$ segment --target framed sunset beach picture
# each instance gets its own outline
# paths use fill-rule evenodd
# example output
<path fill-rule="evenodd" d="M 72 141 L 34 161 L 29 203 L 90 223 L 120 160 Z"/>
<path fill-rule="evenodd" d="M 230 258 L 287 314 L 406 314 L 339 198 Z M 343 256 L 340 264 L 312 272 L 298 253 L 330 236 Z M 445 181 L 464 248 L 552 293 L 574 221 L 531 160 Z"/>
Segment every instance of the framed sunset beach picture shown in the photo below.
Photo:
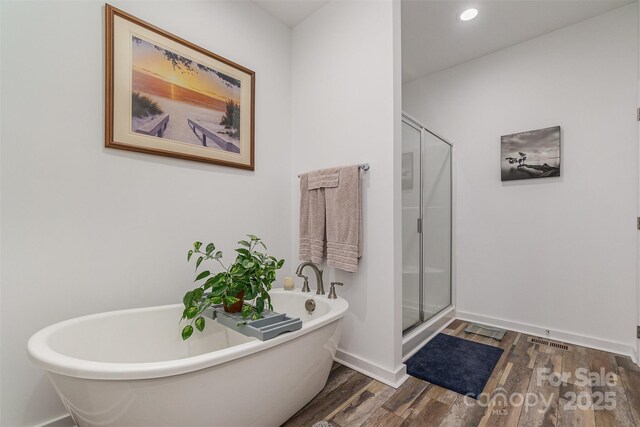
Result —
<path fill-rule="evenodd" d="M 218 164 L 250 170 L 254 170 L 254 115 L 255 73 L 250 70 L 106 4 L 106 101 L 105 146 L 109 147 Z"/>

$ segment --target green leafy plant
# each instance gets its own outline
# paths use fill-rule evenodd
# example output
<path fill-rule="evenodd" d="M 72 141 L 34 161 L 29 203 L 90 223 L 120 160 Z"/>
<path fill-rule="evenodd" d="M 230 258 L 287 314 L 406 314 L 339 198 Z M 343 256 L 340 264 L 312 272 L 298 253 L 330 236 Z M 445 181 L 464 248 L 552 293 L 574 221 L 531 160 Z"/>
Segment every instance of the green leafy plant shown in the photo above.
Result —
<path fill-rule="evenodd" d="M 200 286 L 186 293 L 183 298 L 184 309 L 181 321 L 186 319 L 191 322 L 181 330 L 183 340 L 188 339 L 193 333 L 194 327 L 200 331 L 204 331 L 206 320 L 201 315 L 210 306 L 216 304 L 224 304 L 228 306 L 238 303 L 243 298 L 250 303 L 243 304 L 241 311 L 243 319 L 259 319 L 266 306 L 272 311 L 271 299 L 269 293 L 276 278 L 276 271 L 283 267 L 284 259 L 279 260 L 267 254 L 267 247 L 260 238 L 254 235 L 248 235 L 249 240 L 240 240 L 235 261 L 226 267 L 222 261 L 222 251 L 216 251 L 215 243 L 209 243 L 203 246 L 203 242 L 195 242 L 187 257 L 188 261 L 195 260 L 195 267 L 196 273 L 202 263 L 206 261 L 216 261 L 222 269 L 217 273 L 206 270 L 200 272 L 196 277 L 195 282 L 202 282 Z"/>

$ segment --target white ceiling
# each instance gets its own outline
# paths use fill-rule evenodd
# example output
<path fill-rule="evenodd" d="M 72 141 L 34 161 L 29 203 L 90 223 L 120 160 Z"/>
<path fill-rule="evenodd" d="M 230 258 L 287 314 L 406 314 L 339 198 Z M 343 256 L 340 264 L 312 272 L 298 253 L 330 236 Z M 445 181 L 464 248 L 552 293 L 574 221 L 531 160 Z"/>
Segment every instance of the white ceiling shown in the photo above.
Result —
<path fill-rule="evenodd" d="M 442 1 L 426 0 L 402 0 L 402 56 L 403 82 L 411 81 L 473 59 L 595 16 L 632 2 L 624 0 L 572 0 L 558 0 L 554 1 L 542 0 L 471 0 L 467 1 L 451 0 Z M 457 19 L 460 12 L 472 6 L 479 10 L 478 16 L 472 21 L 462 22 Z"/>
<path fill-rule="evenodd" d="M 292 28 L 310 15 L 329 2 L 329 0 L 251 0 L 256 4 L 266 11 L 272 16 Z"/>

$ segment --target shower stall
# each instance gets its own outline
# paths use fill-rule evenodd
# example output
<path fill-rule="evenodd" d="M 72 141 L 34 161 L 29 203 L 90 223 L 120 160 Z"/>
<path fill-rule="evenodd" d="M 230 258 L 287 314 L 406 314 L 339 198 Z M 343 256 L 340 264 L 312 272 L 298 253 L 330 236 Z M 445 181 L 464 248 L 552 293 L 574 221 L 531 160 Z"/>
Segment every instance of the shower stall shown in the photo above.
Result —
<path fill-rule="evenodd" d="M 452 305 L 452 145 L 427 129 L 410 116 L 403 114 L 402 127 L 402 286 L 403 293 L 402 322 L 403 334 L 407 334 L 433 319 Z"/>

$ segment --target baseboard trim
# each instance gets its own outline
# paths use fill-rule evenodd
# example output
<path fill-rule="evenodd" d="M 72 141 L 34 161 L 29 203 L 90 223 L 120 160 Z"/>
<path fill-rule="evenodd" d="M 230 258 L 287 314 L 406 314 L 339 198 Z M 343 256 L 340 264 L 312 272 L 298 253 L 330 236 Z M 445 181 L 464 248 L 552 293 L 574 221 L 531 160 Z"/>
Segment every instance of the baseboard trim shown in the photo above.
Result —
<path fill-rule="evenodd" d="M 605 340 L 598 338 L 566 331 L 552 330 L 550 335 L 546 336 L 546 328 L 534 325 L 507 320 L 458 310 L 455 317 L 465 321 L 481 323 L 490 326 L 502 328 L 543 338 L 547 338 L 573 344 L 613 353 L 629 356 L 637 365 L 639 356 L 633 346 L 614 341 Z"/>
<path fill-rule="evenodd" d="M 70 415 L 67 414 L 50 420 L 44 423 L 36 425 L 35 427 L 77 427 L 74 421 Z"/>
<path fill-rule="evenodd" d="M 402 364 L 395 372 L 386 369 L 374 363 L 363 358 L 349 353 L 341 349 L 337 349 L 334 359 L 335 360 L 351 369 L 355 370 L 364 374 L 394 388 L 398 388 L 408 377 L 406 370 L 406 365 Z"/>

